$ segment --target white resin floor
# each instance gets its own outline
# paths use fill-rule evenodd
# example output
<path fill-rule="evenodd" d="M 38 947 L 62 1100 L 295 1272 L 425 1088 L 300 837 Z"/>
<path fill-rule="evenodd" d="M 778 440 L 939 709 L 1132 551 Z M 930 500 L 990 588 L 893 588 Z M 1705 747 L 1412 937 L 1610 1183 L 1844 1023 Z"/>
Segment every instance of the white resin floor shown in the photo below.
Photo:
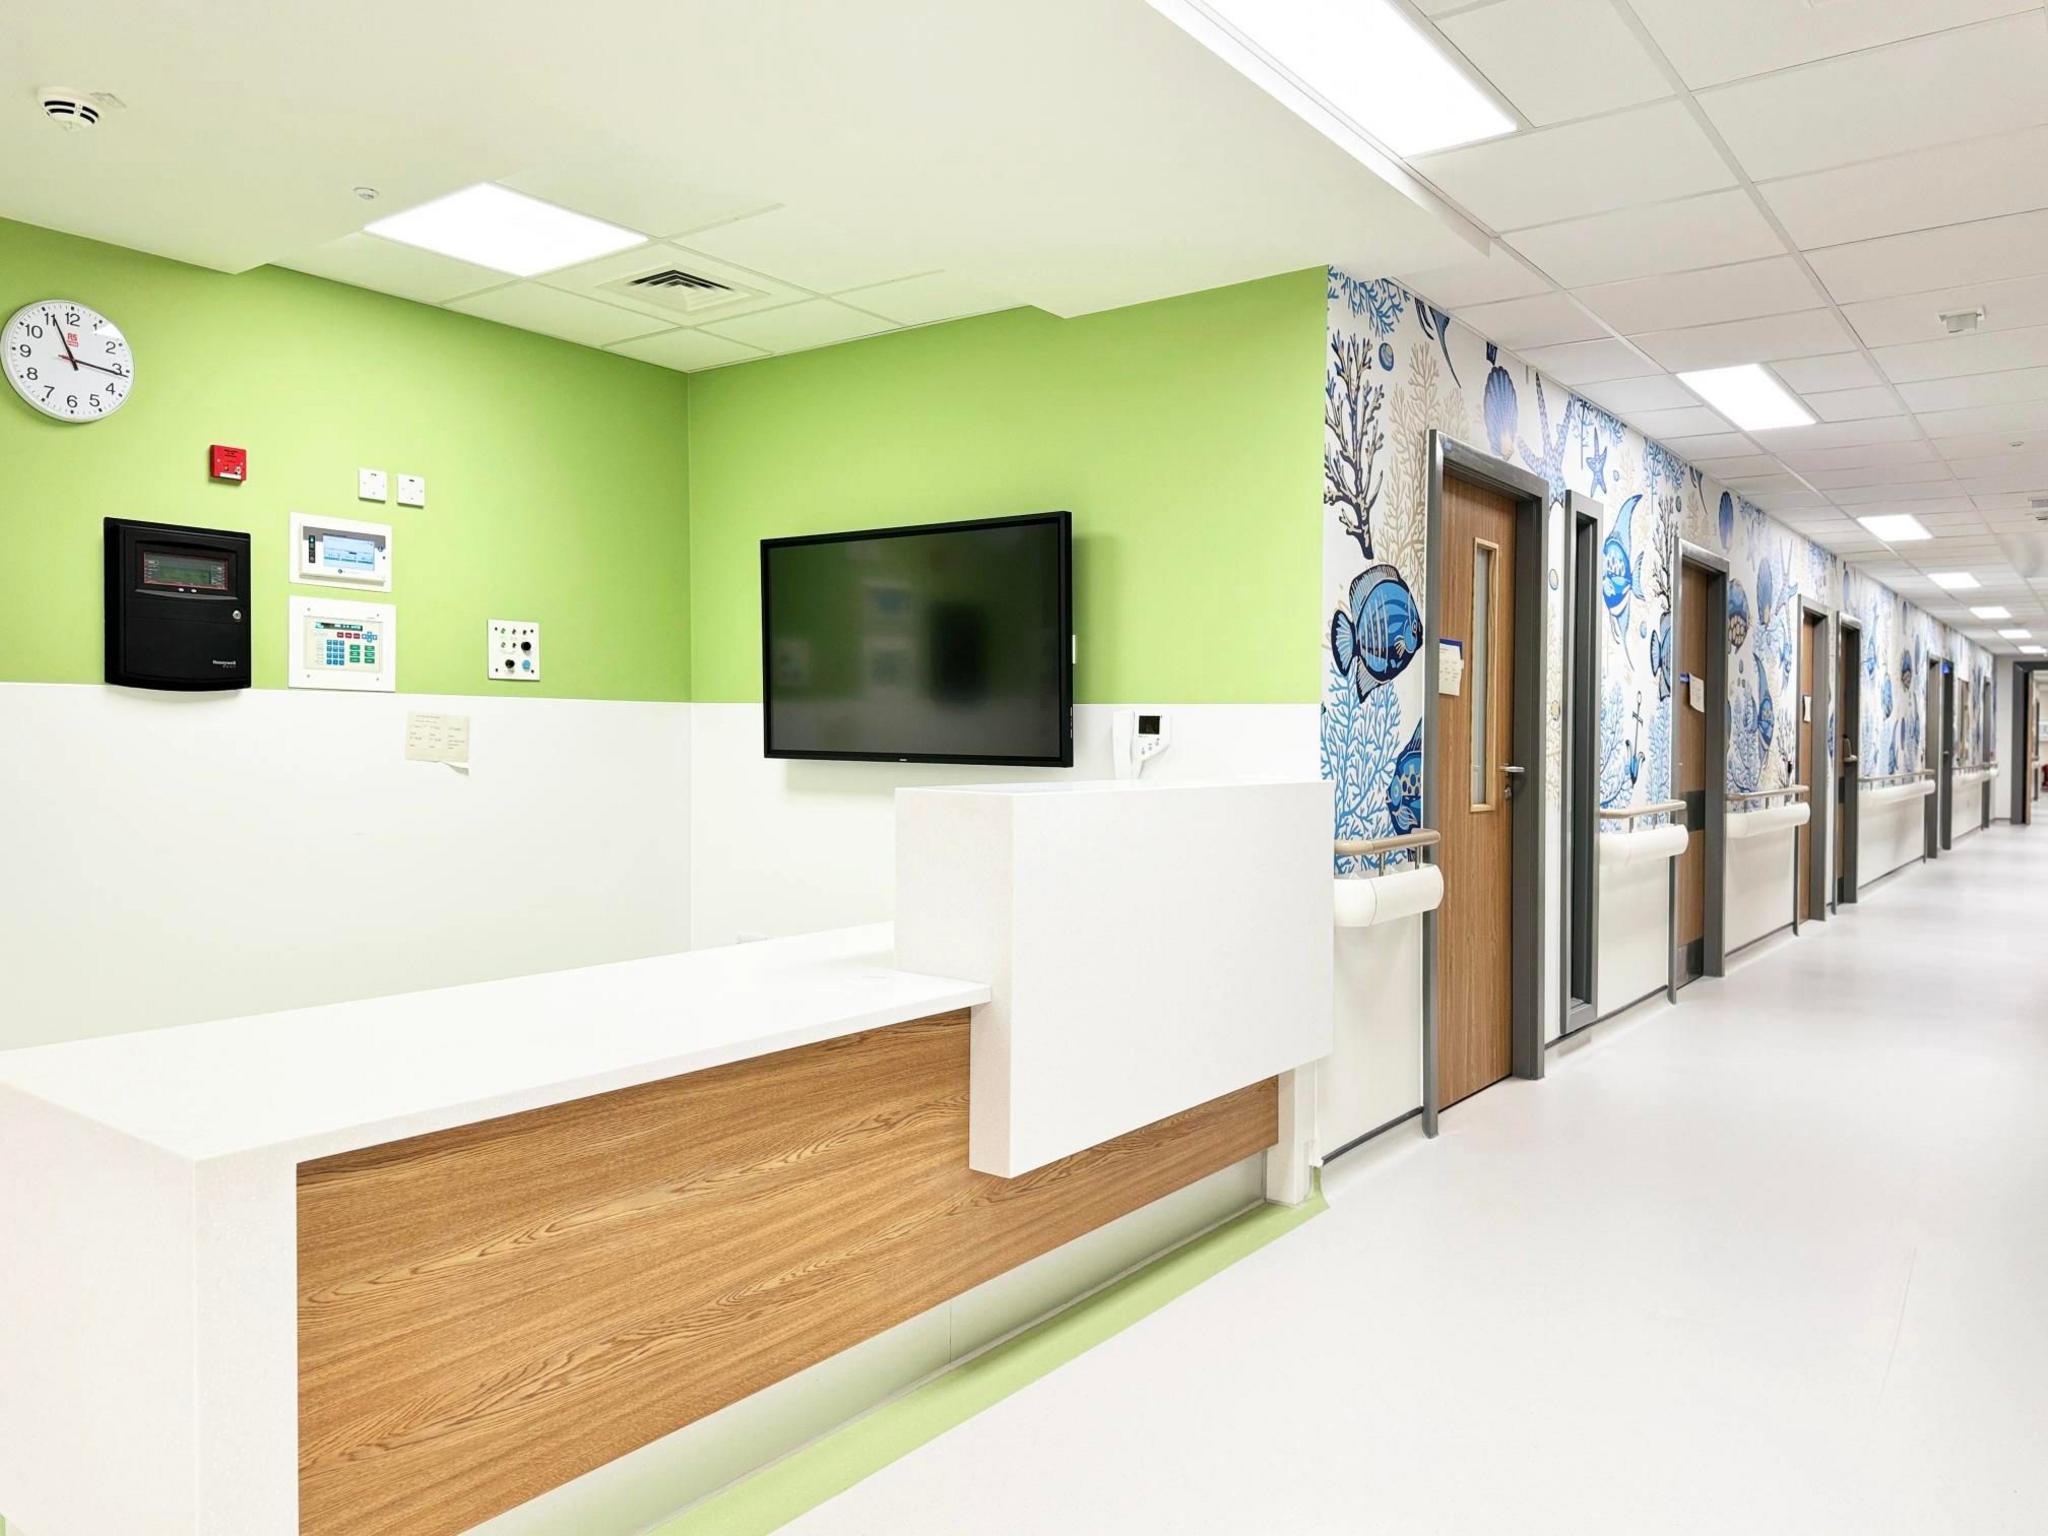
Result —
<path fill-rule="evenodd" d="M 1505 1083 L 1446 1113 L 1438 1142 L 1397 1132 L 1329 1169 L 1330 1211 L 1145 1321 L 786 1527 L 791 1536 L 1320 1536 L 1324 1533 L 1629 1533 L 2048 1533 L 2048 830 L 1998 827 L 1873 888 L 1858 907 L 1736 958 L 1729 976 L 1605 1025 L 1551 1056 L 1547 1081 Z"/>

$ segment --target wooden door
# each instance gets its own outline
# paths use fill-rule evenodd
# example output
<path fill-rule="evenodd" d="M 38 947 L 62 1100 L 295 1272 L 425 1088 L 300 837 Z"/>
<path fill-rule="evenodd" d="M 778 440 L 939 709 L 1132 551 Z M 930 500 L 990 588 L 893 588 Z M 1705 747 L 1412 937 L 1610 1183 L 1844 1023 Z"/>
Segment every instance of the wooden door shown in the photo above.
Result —
<path fill-rule="evenodd" d="M 1803 616 L 1798 664 L 1798 782 L 1809 785 L 1809 821 L 1797 828 L 1796 883 L 1796 911 L 1801 922 L 1811 918 L 1812 838 L 1817 818 L 1822 814 L 1825 804 L 1820 765 L 1814 748 L 1825 728 L 1825 707 L 1816 697 L 1817 662 L 1821 647 L 1822 618 L 1809 614 Z"/>
<path fill-rule="evenodd" d="M 1443 487 L 1441 637 L 1463 647 L 1463 675 L 1459 693 L 1437 698 L 1440 745 L 1438 796 L 1445 895 L 1439 915 L 1438 971 L 1439 1105 L 1448 1106 L 1508 1076 L 1512 1069 L 1512 817 L 1509 806 L 1513 744 L 1516 507 L 1508 496 L 1447 477 Z"/>
<path fill-rule="evenodd" d="M 1848 812 L 1851 786 L 1860 769 L 1856 742 L 1860 656 L 1860 632 L 1844 628 L 1838 634 L 1838 667 L 1834 711 L 1836 739 L 1834 783 L 1832 789 L 1835 805 L 1832 870 L 1833 886 L 1836 901 L 1846 900 L 1847 850 L 1850 828 Z"/>
<path fill-rule="evenodd" d="M 1725 701 L 1714 700 L 1707 691 L 1709 611 L 1713 575 L 1705 568 L 1687 563 L 1683 568 L 1680 581 L 1679 692 L 1673 703 L 1677 718 L 1673 795 L 1686 801 L 1687 847 L 1679 857 L 1676 931 L 1678 985 L 1683 986 L 1704 973 L 1706 863 L 1707 713 L 1691 706 L 1695 688 L 1705 699 L 1706 709 L 1726 708 Z"/>
<path fill-rule="evenodd" d="M 1945 814 L 1945 779 L 1943 751 L 1942 698 L 1942 669 L 1938 658 L 1928 664 L 1923 711 L 1923 766 L 1933 774 L 1933 791 L 1925 798 L 1925 855 L 1934 859 L 1940 851 L 1940 830 Z"/>

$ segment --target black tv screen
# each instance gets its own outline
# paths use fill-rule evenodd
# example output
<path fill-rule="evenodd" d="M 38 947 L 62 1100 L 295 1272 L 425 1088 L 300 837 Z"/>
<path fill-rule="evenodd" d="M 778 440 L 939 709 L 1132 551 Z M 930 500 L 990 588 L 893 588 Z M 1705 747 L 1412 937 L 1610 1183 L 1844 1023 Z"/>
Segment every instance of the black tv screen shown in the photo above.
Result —
<path fill-rule="evenodd" d="M 765 754 L 774 757 L 1070 766 L 1072 762 L 1071 518 L 1063 512 L 761 541 Z"/>

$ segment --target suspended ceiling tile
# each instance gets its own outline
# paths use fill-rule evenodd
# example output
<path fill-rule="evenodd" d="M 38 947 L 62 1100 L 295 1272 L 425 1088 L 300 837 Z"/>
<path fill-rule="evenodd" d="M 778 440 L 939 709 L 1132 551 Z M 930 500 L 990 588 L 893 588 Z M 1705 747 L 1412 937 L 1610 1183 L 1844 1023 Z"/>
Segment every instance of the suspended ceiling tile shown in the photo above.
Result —
<path fill-rule="evenodd" d="M 834 295 L 843 303 L 907 326 L 925 324 L 1013 307 L 1013 302 L 966 278 L 947 272 L 934 272 Z"/>
<path fill-rule="evenodd" d="M 1802 397 L 1807 406 L 1823 421 L 1842 421 L 1903 414 L 1905 408 L 1892 390 L 1880 385 L 1847 390 L 1805 392 Z"/>
<path fill-rule="evenodd" d="M 1630 336 L 1635 343 L 1657 361 L 1673 371 L 1716 368 L 1804 356 L 1854 346 L 1854 338 L 1832 309 L 1818 309 L 1800 313 L 1737 321 Z"/>
<path fill-rule="evenodd" d="M 2048 209 L 1966 224 L 1949 226 L 1815 251 L 1808 258 L 1835 300 L 1845 304 L 1960 286 L 2048 274 Z"/>
<path fill-rule="evenodd" d="M 1946 484 L 1952 494 L 1955 489 L 1954 474 L 1945 462 L 1937 460 L 1925 463 L 1885 465 L 1870 464 L 1857 467 L 1836 469 L 1803 468 L 1799 471 L 1814 487 L 1829 491 L 1843 491 L 1876 485 L 1899 484 Z"/>
<path fill-rule="evenodd" d="M 2048 127 L 1995 138 L 1970 141 L 1762 184 L 1759 189 L 1797 243 L 1805 249 L 1828 246 L 2048 207 Z"/>
<path fill-rule="evenodd" d="M 714 335 L 777 352 L 801 350 L 859 338 L 894 328 L 891 322 L 828 300 L 814 299 L 703 327 Z"/>
<path fill-rule="evenodd" d="M 1712 0 L 1631 0 L 1634 9 L 1690 87 L 1698 88 L 1887 44 L 1990 18 L 2035 10 L 2026 0 Z"/>
<path fill-rule="evenodd" d="M 2048 367 L 2034 367 L 2002 372 L 1901 384 L 1898 392 L 1916 412 L 1951 410 L 2048 400 Z"/>
<path fill-rule="evenodd" d="M 1910 417 L 1897 417 L 1835 423 L 1819 423 L 1809 426 L 1755 432 L 1751 434 L 1768 450 L 1793 452 L 1810 449 L 1854 446 L 1911 440 L 1919 435 Z"/>
<path fill-rule="evenodd" d="M 1737 477 L 1752 477 L 1782 473 L 1784 467 L 1775 456 L 1761 453 L 1749 453 L 1715 460 L 1707 467 L 1709 473 L 1722 480 L 1731 480 Z"/>
<path fill-rule="evenodd" d="M 1660 274 L 1672 273 L 1785 254 L 1783 244 L 1744 191 L 1730 190 L 1537 227 L 1514 234 L 1509 242 L 1561 285 L 1574 289 Z"/>
<path fill-rule="evenodd" d="M 770 355 L 759 349 L 696 330 L 682 329 L 615 345 L 609 351 L 680 371 L 691 372 L 751 360 Z"/>
<path fill-rule="evenodd" d="M 1728 431 L 1731 425 L 1717 413 L 1702 404 L 1672 409 L 1636 412 L 1629 420 L 1646 435 L 1661 443 L 1668 436 L 1694 436 Z"/>
<path fill-rule="evenodd" d="M 453 301 L 446 307 L 457 311 L 590 346 L 599 347 L 668 329 L 664 322 L 639 313 L 527 280 Z"/>
<path fill-rule="evenodd" d="M 2048 366 L 2048 325 L 2034 328 L 1979 332 L 1876 349 L 1873 356 L 1889 377 L 1903 383 Z"/>
<path fill-rule="evenodd" d="M 1802 473 L 1874 466 L 1890 466 L 1938 462 L 1939 456 L 1933 445 L 1915 437 L 1889 442 L 1862 443 L 1838 446 L 1787 446 L 1780 449 L 1780 456 L 1788 466 Z"/>
<path fill-rule="evenodd" d="M 1783 359 L 1773 362 L 1772 369 L 1786 385 L 1796 392 L 1841 390 L 1879 384 L 1883 379 L 1860 353 L 1846 352 L 1815 357 Z"/>
<path fill-rule="evenodd" d="M 364 233 L 352 233 L 278 265 L 298 271 L 432 305 L 507 282 L 504 273 Z"/>
<path fill-rule="evenodd" d="M 1475 217 L 1497 230 L 1505 231 L 1733 186 L 1735 177 L 1714 145 L 1683 105 L 1670 100 L 1583 122 L 1502 137 L 1412 160 L 1415 169 Z"/>
<path fill-rule="evenodd" d="M 1944 32 L 1702 92 L 1697 98 L 1751 178 L 1762 181 L 2029 127 L 2048 121 L 2048 96 L 2039 85 L 2048 72 L 2048 21 L 2038 11 Z"/>
<path fill-rule="evenodd" d="M 1871 509 L 1890 507 L 1919 516 L 1947 511 L 1974 512 L 1968 498 L 1956 481 L 1916 483 L 1891 481 L 1866 486 L 1835 488 L 1828 493 L 1835 504 L 1861 512 Z"/>
<path fill-rule="evenodd" d="M 1438 25 L 1455 47 L 1533 123 L 1540 126 L 1600 114 L 1671 95 L 1653 58 L 1607 0 L 1502 0 L 1444 18 Z"/>
<path fill-rule="evenodd" d="M 1454 312 L 1472 306 L 1550 291 L 1552 284 L 1531 269 L 1514 253 L 1496 240 L 1484 254 L 1476 254 L 1452 264 L 1399 276 L 1402 286 L 1425 297 L 1441 308 Z"/>
<path fill-rule="evenodd" d="M 869 231 L 852 231 L 828 217 L 784 207 L 695 232 L 683 243 L 688 248 L 820 295 L 897 280 L 931 270 L 934 263 Z"/>
<path fill-rule="evenodd" d="M 1930 437 L 1936 438 L 1980 434 L 2008 433 L 2013 437 L 2048 429 L 2048 402 L 2020 403 L 1918 413 L 1920 424 Z"/>
<path fill-rule="evenodd" d="M 1677 329 L 1811 309 L 1825 302 L 1825 298 L 1794 257 L 1785 256 L 1577 289 L 1575 296 L 1616 330 L 1631 334 Z"/>
<path fill-rule="evenodd" d="M 1756 445 L 1749 437 L 1740 433 L 1723 432 L 1707 434 L 1671 436 L 1664 439 L 1665 446 L 1689 463 L 1710 466 L 1720 460 L 1743 457 L 1756 452 Z"/>
<path fill-rule="evenodd" d="M 693 181 L 690 162 L 641 147 L 606 139 L 501 179 L 503 184 L 522 192 L 659 239 L 678 235 L 773 209 L 775 200 L 753 194 L 703 187 Z"/>
<path fill-rule="evenodd" d="M 1608 337 L 1607 329 L 1564 293 L 1552 292 L 1466 308 L 1457 317 L 1485 338 L 1513 351 Z"/>
<path fill-rule="evenodd" d="M 1867 345 L 1875 348 L 1949 339 L 1942 314 L 1981 307 L 1980 333 L 2048 326 L 2048 275 L 1951 288 L 1843 306 L 1844 314 Z"/>
<path fill-rule="evenodd" d="M 1632 379 L 1607 381 L 1585 386 L 1580 392 L 1594 404 L 1618 415 L 1628 416 L 1631 412 L 1686 407 L 1699 404 L 1698 398 L 1675 379 L 1659 374 Z"/>
<path fill-rule="evenodd" d="M 1529 349 L 1523 356 L 1526 362 L 1567 386 L 1654 375 L 1660 371 L 1658 366 L 1619 339 L 1604 339 Z"/>

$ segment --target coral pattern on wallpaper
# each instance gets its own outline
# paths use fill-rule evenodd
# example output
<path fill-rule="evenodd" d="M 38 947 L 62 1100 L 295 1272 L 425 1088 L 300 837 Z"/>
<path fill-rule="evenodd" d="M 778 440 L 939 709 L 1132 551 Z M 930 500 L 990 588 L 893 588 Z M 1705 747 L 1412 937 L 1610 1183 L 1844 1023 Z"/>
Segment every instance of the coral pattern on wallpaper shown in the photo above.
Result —
<path fill-rule="evenodd" d="M 1863 773 L 1900 771 L 1874 763 L 1922 764 L 1921 710 L 1928 655 L 1949 654 L 1961 677 L 1989 676 L 1989 656 L 1609 414 L 1564 389 L 1391 280 L 1361 280 L 1333 269 L 1328 288 L 1325 424 L 1323 775 L 1336 785 L 1337 835 L 1364 839 L 1413 830 L 1421 821 L 1427 433 L 1434 428 L 1530 471 L 1550 485 L 1553 573 L 1566 493 L 1576 491 L 1601 503 L 1598 798 L 1604 808 L 1628 807 L 1670 797 L 1674 709 L 1683 705 L 1674 670 L 1672 619 L 1679 539 L 1719 553 L 1730 561 L 1728 789 L 1741 793 L 1797 782 L 1797 657 L 1803 604 L 1842 609 L 1864 619 Z M 1551 653 L 1544 658 L 1550 699 L 1562 695 L 1563 593 L 1551 588 Z M 1547 721 L 1552 803 L 1561 793 L 1562 720 Z M 1966 758 L 1983 760 L 1988 710 L 1972 710 Z M 1816 686 L 1816 725 L 1833 720 L 1831 685 Z M 1833 763 L 1833 730 L 1815 731 Z"/>

